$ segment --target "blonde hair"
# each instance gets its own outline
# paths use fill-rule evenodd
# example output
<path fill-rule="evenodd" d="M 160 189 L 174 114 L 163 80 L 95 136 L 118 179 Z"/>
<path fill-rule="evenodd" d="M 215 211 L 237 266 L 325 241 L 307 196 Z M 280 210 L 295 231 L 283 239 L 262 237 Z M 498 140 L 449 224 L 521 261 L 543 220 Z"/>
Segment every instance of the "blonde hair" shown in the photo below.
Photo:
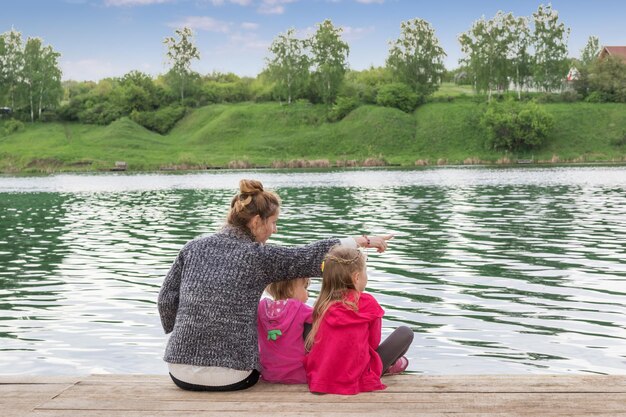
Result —
<path fill-rule="evenodd" d="M 229 212 L 227 216 L 227 223 L 242 230 L 249 235 L 253 236 L 248 227 L 249 221 L 257 215 L 259 215 L 261 219 L 265 220 L 278 212 L 280 205 L 280 199 L 278 195 L 271 191 L 265 191 L 261 182 L 256 180 L 241 179 L 239 183 L 239 192 L 232 198 Z"/>
<path fill-rule="evenodd" d="M 345 300 L 346 294 L 351 290 L 356 290 L 353 280 L 353 275 L 364 270 L 366 263 L 365 257 L 358 249 L 337 245 L 332 248 L 324 258 L 321 291 L 314 305 L 312 329 L 305 342 L 305 347 L 308 351 L 312 347 L 323 316 L 333 304 L 339 302 L 356 311 L 358 307 L 356 303 Z"/>
<path fill-rule="evenodd" d="M 297 283 L 302 282 L 304 283 L 305 287 L 308 287 L 310 283 L 310 278 L 296 278 L 298 279 L 285 280 L 274 282 L 270 284 L 266 287 L 266 291 L 272 296 L 274 300 L 285 300 L 293 297 L 295 288 Z"/>

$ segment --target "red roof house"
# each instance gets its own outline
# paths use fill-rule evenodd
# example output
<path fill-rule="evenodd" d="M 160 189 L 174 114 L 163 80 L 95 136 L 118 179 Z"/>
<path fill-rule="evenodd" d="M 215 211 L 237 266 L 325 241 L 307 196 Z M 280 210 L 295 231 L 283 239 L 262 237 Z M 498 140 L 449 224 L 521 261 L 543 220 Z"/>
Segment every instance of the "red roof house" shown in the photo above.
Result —
<path fill-rule="evenodd" d="M 626 63 L 626 46 L 605 46 L 601 51 L 598 58 L 601 60 L 606 58 L 609 56 L 613 56 L 619 58 Z"/>

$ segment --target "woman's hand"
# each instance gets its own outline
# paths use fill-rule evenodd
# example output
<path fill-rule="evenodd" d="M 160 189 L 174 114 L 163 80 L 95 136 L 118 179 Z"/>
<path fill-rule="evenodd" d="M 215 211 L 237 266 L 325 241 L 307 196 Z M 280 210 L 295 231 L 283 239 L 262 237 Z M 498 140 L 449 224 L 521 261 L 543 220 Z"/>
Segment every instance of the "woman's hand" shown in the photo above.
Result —
<path fill-rule="evenodd" d="M 366 235 L 355 237 L 354 238 L 358 246 L 364 248 L 376 248 L 379 253 L 384 252 L 387 248 L 387 241 L 393 238 L 393 234 L 388 234 L 386 235 Z"/>

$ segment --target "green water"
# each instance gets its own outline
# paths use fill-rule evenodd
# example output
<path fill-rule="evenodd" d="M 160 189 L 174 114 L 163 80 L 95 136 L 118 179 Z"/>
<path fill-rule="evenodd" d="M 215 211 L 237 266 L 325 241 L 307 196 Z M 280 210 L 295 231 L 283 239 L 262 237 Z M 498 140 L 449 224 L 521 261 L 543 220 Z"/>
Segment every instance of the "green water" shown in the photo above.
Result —
<path fill-rule="evenodd" d="M 278 231 L 271 243 L 293 245 L 327 237 L 391 231 L 396 236 L 385 254 L 369 253 L 369 288 L 386 310 L 383 337 L 399 324 L 411 326 L 416 336 L 409 353 L 410 371 L 430 374 L 557 373 L 624 373 L 626 363 L 626 167 L 589 167 L 577 168 L 374 170 L 307 172 L 227 172 L 178 175 L 63 175 L 47 177 L 0 177 L 0 373 L 67 374 L 98 372 L 165 373 L 161 357 L 166 338 L 161 330 L 155 302 L 163 277 L 184 242 L 220 228 L 240 177 L 259 178 L 284 199 Z M 313 282 L 311 303 L 320 288 Z"/>

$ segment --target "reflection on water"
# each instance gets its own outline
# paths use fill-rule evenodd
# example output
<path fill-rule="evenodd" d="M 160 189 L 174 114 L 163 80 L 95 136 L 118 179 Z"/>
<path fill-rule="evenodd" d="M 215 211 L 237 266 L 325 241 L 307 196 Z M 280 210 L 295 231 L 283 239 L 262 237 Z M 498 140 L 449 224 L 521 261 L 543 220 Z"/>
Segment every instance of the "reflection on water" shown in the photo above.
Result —
<path fill-rule="evenodd" d="M 626 168 L 596 168 L 383 170 L 335 172 L 297 172 L 209 173 L 182 175 L 67 175 L 38 178 L 0 178 L 0 373 L 67 374 L 98 372 L 166 372 L 160 359 L 165 341 L 154 304 L 162 279 L 181 246 L 192 237 L 217 230 L 223 222 L 229 201 L 240 177 L 256 177 L 279 192 L 284 202 L 278 233 L 271 238 L 274 243 L 301 244 L 322 237 L 393 231 L 396 236 L 387 254 L 369 254 L 370 290 L 385 308 L 384 334 L 403 322 L 417 333 L 409 353 L 411 371 L 430 374 L 567 372 L 624 373 L 626 362 Z M 320 287 L 313 283 L 312 299 Z"/>

